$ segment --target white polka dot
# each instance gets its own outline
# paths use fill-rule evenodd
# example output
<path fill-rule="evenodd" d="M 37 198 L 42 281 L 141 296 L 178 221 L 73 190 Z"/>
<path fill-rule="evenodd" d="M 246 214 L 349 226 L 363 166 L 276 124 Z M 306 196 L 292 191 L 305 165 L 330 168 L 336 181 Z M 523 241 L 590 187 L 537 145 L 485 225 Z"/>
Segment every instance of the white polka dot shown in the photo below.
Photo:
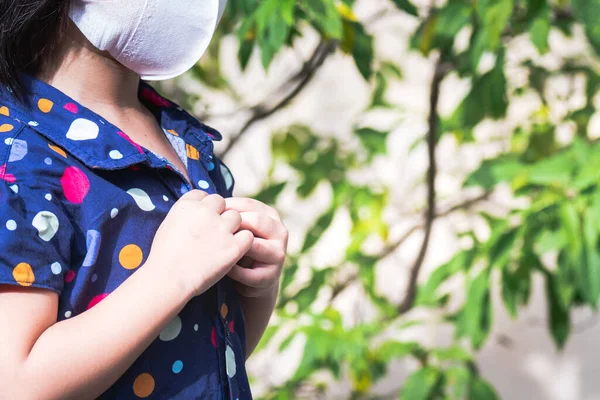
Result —
<path fill-rule="evenodd" d="M 98 278 L 97 274 L 93 274 L 91 278 L 91 280 L 92 282 L 96 282 Z"/>
<path fill-rule="evenodd" d="M 51 265 L 51 270 L 53 274 L 58 275 L 61 273 L 62 269 L 61 263 L 55 262 Z"/>
<path fill-rule="evenodd" d="M 34 127 L 36 127 L 40 124 L 39 123 L 35 121 L 31 121 L 27 124 Z"/>
<path fill-rule="evenodd" d="M 52 159 L 48 157 L 44 159 L 44 161 L 46 165 L 52 165 Z"/>
<path fill-rule="evenodd" d="M 194 331 L 198 331 L 199 326 L 197 325 L 199 324 L 195 324 L 194 327 Z"/>
<path fill-rule="evenodd" d="M 163 200 L 165 201 L 169 201 L 169 198 L 165 195 L 163 195 Z"/>
<path fill-rule="evenodd" d="M 111 214 L 111 218 L 115 218 L 118 214 L 119 210 L 117 208 L 113 208 L 111 211 L 110 216 Z"/>
<path fill-rule="evenodd" d="M 10 185 L 10 189 L 15 193 L 18 193 L 19 189 L 17 185 L 13 185 L 11 187 Z"/>
<path fill-rule="evenodd" d="M 41 211 L 33 218 L 32 225 L 38 230 L 38 234 L 41 239 L 48 242 L 54 237 L 57 232 L 59 228 L 59 221 L 55 214 L 49 211 Z"/>
<path fill-rule="evenodd" d="M 99 126 L 92 121 L 83 118 L 79 118 L 73 121 L 66 135 L 68 139 L 79 141 L 84 140 L 97 139 L 99 132 Z"/>
<path fill-rule="evenodd" d="M 210 185 L 209 184 L 206 180 L 201 180 L 198 182 L 198 186 L 202 189 L 206 189 L 209 188 Z"/>
<path fill-rule="evenodd" d="M 53 200 L 52 199 L 52 195 L 49 193 L 45 195 L 45 199 L 49 201 Z"/>
<path fill-rule="evenodd" d="M 109 156 L 111 159 L 118 160 L 123 158 L 123 154 L 119 151 L 117 150 L 113 150 L 109 152 Z"/>
<path fill-rule="evenodd" d="M 66 318 L 70 318 L 72 314 L 72 312 L 70 311 L 66 311 L 68 312 L 64 312 L 66 313 L 64 314 Z"/>
<path fill-rule="evenodd" d="M 144 191 L 138 188 L 134 188 L 127 191 L 128 194 L 133 197 L 134 200 L 140 209 L 147 212 L 152 211 L 156 208 L 155 207 L 148 194 Z"/>
<path fill-rule="evenodd" d="M 229 378 L 233 378 L 235 376 L 236 372 L 236 368 L 235 355 L 232 348 L 228 345 L 227 344 L 225 357 L 226 359 L 226 366 L 227 374 Z"/>
<path fill-rule="evenodd" d="M 169 341 L 174 340 L 178 336 L 181 331 L 182 326 L 182 322 L 178 315 L 162 330 L 159 336 L 160 339 L 164 341 Z"/>
<path fill-rule="evenodd" d="M 5 139 L 4 143 L 7 145 L 12 145 L 14 139 L 12 138 L 8 138 L 6 139 Z"/>
<path fill-rule="evenodd" d="M 8 220 L 6 223 L 6 228 L 11 231 L 12 231 L 16 230 L 17 226 L 17 225 L 16 221 L 12 220 Z"/>

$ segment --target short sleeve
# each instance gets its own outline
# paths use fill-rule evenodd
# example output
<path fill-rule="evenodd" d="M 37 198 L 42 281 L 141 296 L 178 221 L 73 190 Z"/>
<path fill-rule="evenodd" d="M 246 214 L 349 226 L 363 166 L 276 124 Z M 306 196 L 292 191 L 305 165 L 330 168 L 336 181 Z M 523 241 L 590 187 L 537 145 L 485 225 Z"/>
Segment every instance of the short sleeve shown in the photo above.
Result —
<path fill-rule="evenodd" d="M 32 189 L 22 184 L 12 184 L 0 179 L 0 283 L 30 287 L 49 289 L 61 293 L 64 283 L 64 277 L 69 268 L 72 227 L 60 204 L 54 201 L 51 194 L 39 188 Z"/>
<path fill-rule="evenodd" d="M 214 157 L 213 160 L 214 168 L 210 171 L 211 177 L 217 188 L 219 194 L 224 197 L 231 197 L 233 193 L 235 182 L 234 178 L 230 170 L 223 161 L 216 157 Z"/>

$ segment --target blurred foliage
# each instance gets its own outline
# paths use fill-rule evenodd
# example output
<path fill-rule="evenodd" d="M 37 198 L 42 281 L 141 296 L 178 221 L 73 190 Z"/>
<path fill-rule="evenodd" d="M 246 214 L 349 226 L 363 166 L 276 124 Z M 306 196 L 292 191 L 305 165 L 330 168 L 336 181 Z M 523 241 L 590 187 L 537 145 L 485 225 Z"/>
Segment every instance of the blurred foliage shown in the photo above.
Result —
<path fill-rule="evenodd" d="M 275 345 L 283 352 L 295 339 L 305 341 L 302 357 L 294 375 L 281 386 L 271 388 L 265 398 L 294 399 L 308 389 L 312 398 L 326 392 L 329 381 L 344 379 L 352 383 L 352 398 L 378 398 L 371 391 L 395 359 L 410 358 L 417 367 L 393 397 L 404 399 L 494 399 L 498 397 L 492 386 L 479 374 L 474 355 L 489 339 L 494 320 L 492 288 L 499 282 L 500 296 L 510 315 L 516 318 L 520 309 L 528 304 L 534 275 L 545 279 L 548 329 L 558 348 L 565 346 L 572 328 L 569 312 L 578 307 L 597 308 L 600 292 L 600 144 L 588 136 L 588 124 L 597 111 L 593 100 L 600 87 L 600 3 L 596 0 L 451 0 L 418 6 L 410 0 L 382 0 L 384 16 L 402 14 L 419 24 L 410 39 L 409 51 L 442 65 L 445 76 L 452 75 L 471 82 L 470 89 L 453 113 L 444 119 L 433 110 L 436 142 L 450 135 L 462 147 L 476 141 L 475 129 L 484 121 L 506 119 L 509 106 L 534 92 L 541 104 L 525 123 L 505 132 L 506 151 L 482 163 L 464 182 L 465 189 L 476 187 L 491 193 L 498 187 L 508 188 L 519 202 L 503 215 L 471 210 L 485 221 L 491 233 L 484 238 L 472 230 L 459 233 L 471 245 L 459 250 L 451 260 L 420 281 L 412 307 L 432 309 L 454 328 L 455 341 L 450 347 L 430 348 L 416 342 L 393 339 L 420 320 L 399 313 L 398 305 L 376 291 L 376 264 L 396 249 L 383 215 L 389 204 L 389 188 L 375 180 L 367 185 L 354 183 L 351 174 L 369 167 L 378 157 L 387 155 L 389 132 L 357 124 L 354 142 L 323 136 L 306 126 L 293 125 L 272 135 L 272 165 L 264 187 L 255 197 L 274 205 L 282 193 L 293 191 L 298 199 L 309 198 L 319 186 L 331 191 L 331 201 L 308 230 L 300 251 L 290 255 L 282 277 L 281 296 L 275 316 L 258 350 Z M 390 82 L 404 79 L 400 65 L 377 56 L 368 21 L 359 20 L 353 10 L 354 0 L 231 0 L 212 49 L 191 73 L 209 87 L 229 93 L 236 93 L 220 72 L 220 39 L 233 35 L 239 42 L 238 61 L 243 71 L 257 51 L 266 70 L 276 56 L 290 48 L 308 31 L 317 32 L 331 51 L 351 56 L 359 73 L 370 85 L 373 94 L 365 114 L 375 110 L 398 111 L 386 96 Z M 298 277 L 310 261 L 310 254 L 339 213 L 345 213 L 351 217 L 350 237 L 342 263 L 324 268 L 311 267 L 309 276 Z M 347 324 L 332 303 L 347 287 L 359 285 L 377 311 L 377 319 Z M 560 113 L 553 110 L 549 82 L 559 79 L 585 81 L 585 102 Z M 579 32 L 586 37 L 589 49 L 573 58 L 554 54 L 549 35 L 569 37 Z M 528 41 L 538 54 L 522 60 L 518 66 L 526 71 L 527 79 L 512 85 L 506 67 L 508 59 L 514 59 L 515 41 Z M 465 299 L 449 308 L 449 300 L 456 296 L 445 285 L 450 280 L 463 282 Z M 365 242 L 375 237 L 388 244 L 381 254 L 366 253 Z M 294 171 L 295 180 L 277 180 L 274 172 L 283 166 Z M 571 140 L 557 140 L 558 127 L 570 127 L 575 133 Z M 543 54 L 560 60 L 558 67 L 549 68 L 538 62 Z M 454 43 L 461 32 L 469 36 L 469 45 L 462 49 Z M 255 120 L 269 115 L 261 107 L 253 108 Z M 298 74 L 308 76 L 313 65 L 309 63 Z M 484 67 L 483 57 L 494 60 L 491 66 Z M 187 97 L 188 105 L 198 99 Z M 294 75 L 292 83 L 302 79 Z"/>

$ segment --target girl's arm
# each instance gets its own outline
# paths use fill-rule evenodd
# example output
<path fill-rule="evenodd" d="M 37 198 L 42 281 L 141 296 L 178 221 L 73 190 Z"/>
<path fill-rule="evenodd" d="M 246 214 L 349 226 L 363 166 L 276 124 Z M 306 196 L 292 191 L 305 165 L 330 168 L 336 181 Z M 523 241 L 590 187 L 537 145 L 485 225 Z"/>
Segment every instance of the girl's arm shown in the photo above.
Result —
<path fill-rule="evenodd" d="M 58 295 L 48 290 L 0 286 L 0 398 L 32 400 L 51 399 L 94 399 L 110 387 L 127 369 L 168 323 L 183 307 L 191 296 L 175 284 L 171 276 L 156 276 L 160 268 L 151 268 L 146 264 L 101 302 L 91 309 L 70 319 L 56 323 L 58 304 Z"/>
<path fill-rule="evenodd" d="M 244 314 L 246 329 L 246 360 L 252 354 L 261 339 L 268 324 L 274 309 L 278 296 L 279 285 L 275 285 L 272 290 L 261 297 L 242 297 L 241 302 L 242 310 Z"/>
<path fill-rule="evenodd" d="M 25 400 L 68 399 L 93 399 L 108 389 L 147 347 L 193 296 L 200 295 L 228 273 L 232 265 L 249 250 L 253 240 L 252 232 L 240 230 L 241 216 L 233 211 L 225 211 L 225 202 L 222 197 L 192 190 L 177 201 L 157 231 L 147 262 L 101 302 L 89 310 L 64 321 L 57 322 L 58 294 L 44 289 L 24 288 L 0 285 L 0 398 Z M 1 248 L 4 244 L 0 237 L 0 253 L 12 250 Z"/>

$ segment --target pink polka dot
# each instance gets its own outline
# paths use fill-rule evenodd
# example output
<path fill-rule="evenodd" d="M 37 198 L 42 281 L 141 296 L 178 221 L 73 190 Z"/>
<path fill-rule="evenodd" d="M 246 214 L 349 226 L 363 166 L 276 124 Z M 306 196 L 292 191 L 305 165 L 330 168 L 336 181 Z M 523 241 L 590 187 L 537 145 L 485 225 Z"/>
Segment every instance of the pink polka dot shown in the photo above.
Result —
<path fill-rule="evenodd" d="M 76 104 L 74 103 L 67 103 L 64 107 L 64 109 L 71 112 L 75 114 L 78 112 L 78 108 Z"/>
<path fill-rule="evenodd" d="M 144 152 L 140 145 L 139 145 L 133 141 L 130 137 L 123 132 L 118 131 L 117 134 L 126 140 L 131 144 L 137 149 L 139 153 L 143 154 Z"/>
<path fill-rule="evenodd" d="M 99 303 L 105 298 L 109 295 L 109 293 L 105 293 L 94 297 L 90 302 L 87 308 L 88 310 L 90 309 Z"/>
<path fill-rule="evenodd" d="M 217 348 L 217 338 L 216 327 L 213 327 L 212 329 L 211 336 L 211 340 L 214 347 Z"/>
<path fill-rule="evenodd" d="M 16 182 L 16 179 L 14 175 L 6 173 L 6 164 L 5 164 L 1 166 L 0 167 L 0 179 L 1 179 L 9 183 L 13 183 Z"/>
<path fill-rule="evenodd" d="M 150 102 L 154 105 L 160 107 L 171 107 L 172 105 L 170 102 L 163 98 L 155 92 L 147 88 L 145 88 L 142 92 L 142 97 Z"/>
<path fill-rule="evenodd" d="M 74 271 L 73 270 L 69 270 L 65 275 L 64 279 L 66 283 L 69 283 L 73 281 L 76 275 Z"/>
<path fill-rule="evenodd" d="M 71 202 L 78 204 L 82 203 L 89 191 L 90 187 L 90 183 L 86 175 L 81 170 L 76 167 L 70 166 L 72 167 L 67 167 L 61 179 L 61 182 L 66 199 Z"/>
<path fill-rule="evenodd" d="M 229 320 L 228 327 L 230 332 L 232 333 L 236 332 L 234 330 L 234 322 L 232 319 L 230 322 Z"/>

